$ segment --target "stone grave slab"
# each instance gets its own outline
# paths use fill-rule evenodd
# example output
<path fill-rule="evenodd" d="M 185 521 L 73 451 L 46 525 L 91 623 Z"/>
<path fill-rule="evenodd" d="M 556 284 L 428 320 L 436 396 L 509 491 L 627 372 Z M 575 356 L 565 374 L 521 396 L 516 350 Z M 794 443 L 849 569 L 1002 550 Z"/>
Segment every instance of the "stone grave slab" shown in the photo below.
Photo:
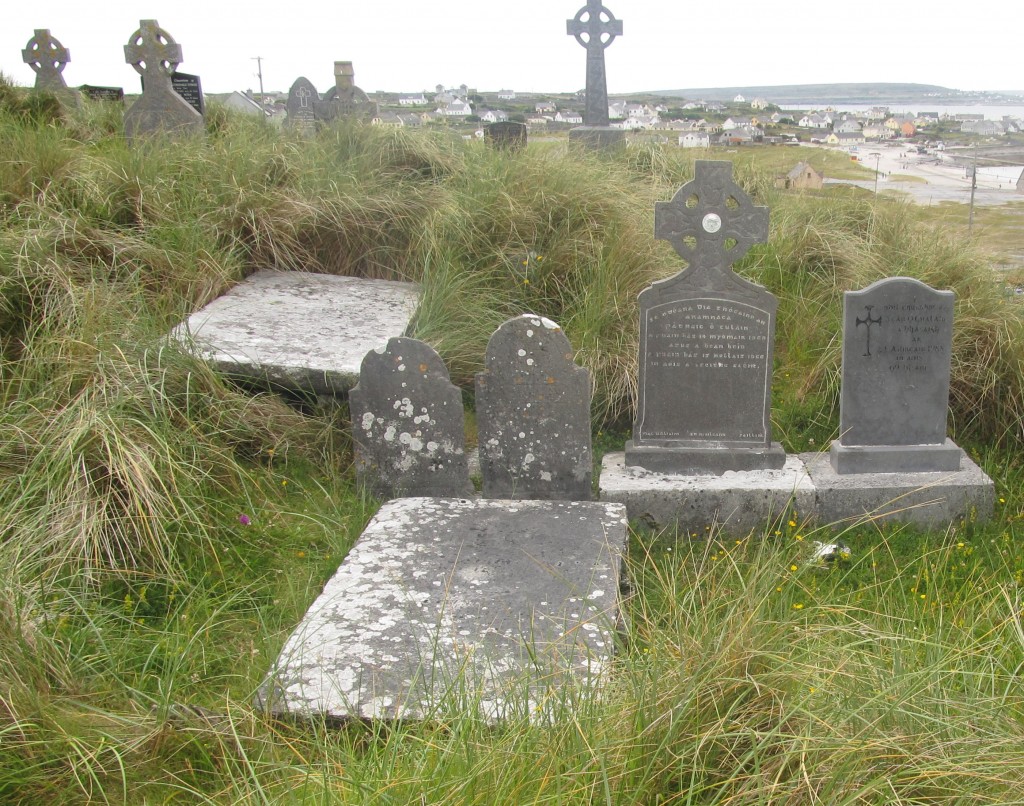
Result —
<path fill-rule="evenodd" d="M 950 471 L 866 473 L 845 474 L 837 473 L 827 453 L 800 454 L 815 489 L 814 517 L 818 523 L 844 526 L 864 520 L 905 522 L 934 527 L 942 527 L 964 518 L 983 522 L 992 518 L 995 493 L 993 481 L 961 450 L 958 469 Z"/>
<path fill-rule="evenodd" d="M 310 718 L 433 719 L 474 711 L 485 720 L 558 714 L 573 692 L 596 690 L 608 676 L 621 614 L 620 576 L 627 535 L 624 506 L 609 503 L 469 500 L 408 497 L 384 504 L 287 642 L 261 690 L 260 703 L 273 714 Z"/>
<path fill-rule="evenodd" d="M 955 471 L 960 467 L 961 450 L 946 436 L 952 349 L 954 294 L 950 291 L 938 291 L 913 278 L 899 277 L 880 280 L 862 290 L 844 293 L 844 327 L 840 413 L 840 437 L 832 444 L 831 461 L 837 473 L 893 473 L 923 471 Z"/>
<path fill-rule="evenodd" d="M 657 282 L 640 294 L 639 395 L 632 439 L 625 447 L 626 464 L 661 473 L 716 475 L 730 471 L 782 469 L 787 459 L 780 445 L 772 441 L 770 416 L 775 320 L 778 301 L 769 291 L 736 275 L 730 267 L 755 244 L 768 239 L 768 210 L 755 205 L 731 177 L 732 164 L 724 161 L 696 161 L 694 179 L 680 188 L 671 201 L 656 204 L 655 235 L 670 242 L 689 265 L 673 278 Z"/>
<path fill-rule="evenodd" d="M 427 344 L 412 338 L 394 337 L 389 340 L 385 349 L 370 350 L 362 361 L 358 385 L 349 391 L 349 401 L 357 480 L 379 498 L 430 496 L 471 496 L 474 491 L 469 479 L 464 432 L 464 412 L 461 390 L 451 383 L 448 371 L 438 354 Z"/>
<path fill-rule="evenodd" d="M 626 505 L 628 518 L 652 526 L 677 525 L 703 538 L 706 526 L 719 525 L 732 534 L 759 530 L 792 507 L 802 515 L 812 513 L 816 501 L 814 487 L 802 461 L 790 455 L 782 468 L 756 471 L 726 472 L 717 476 L 668 474 L 649 471 L 641 467 L 627 466 L 623 452 L 605 454 L 603 458 L 599 486 L 600 500 L 620 503 Z"/>
<path fill-rule="evenodd" d="M 320 100 L 320 96 L 315 86 L 306 77 L 299 77 L 292 85 L 289 91 L 286 107 L 287 116 L 286 125 L 291 128 L 306 132 L 311 131 L 315 128 L 316 116 L 315 109 Z"/>
<path fill-rule="evenodd" d="M 174 331 L 174 337 L 189 343 L 217 369 L 237 379 L 303 393 L 334 395 L 346 393 L 358 380 L 361 362 L 368 351 L 385 347 L 390 337 L 406 335 L 417 306 L 420 292 L 416 284 L 299 272 L 264 270 L 254 274 L 193 315 Z"/>
<path fill-rule="evenodd" d="M 494 147 L 513 153 L 518 152 L 526 147 L 528 140 L 527 126 L 523 123 L 514 121 L 502 121 L 489 124 L 484 127 L 485 137 L 488 143 Z"/>
<path fill-rule="evenodd" d="M 592 450 L 590 413 L 591 385 L 589 371 L 574 364 L 572 346 L 558 325 L 543 317 L 527 314 L 506 321 L 490 338 L 486 352 L 484 370 L 476 375 L 476 410 L 484 498 L 509 498 L 589 500 L 592 496 Z"/>

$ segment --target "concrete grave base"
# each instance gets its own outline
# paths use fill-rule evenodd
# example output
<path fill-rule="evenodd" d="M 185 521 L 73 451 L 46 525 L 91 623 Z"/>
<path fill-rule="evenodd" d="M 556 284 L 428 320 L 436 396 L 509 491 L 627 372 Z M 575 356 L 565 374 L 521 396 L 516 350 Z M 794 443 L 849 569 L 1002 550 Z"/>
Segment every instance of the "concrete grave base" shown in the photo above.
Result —
<path fill-rule="evenodd" d="M 943 526 L 964 517 L 986 522 L 992 517 L 994 505 L 994 482 L 961 450 L 959 470 L 950 471 L 846 474 L 836 474 L 827 453 L 800 454 L 813 485 L 815 498 L 814 515 L 819 524 L 841 524 L 864 519 L 905 522 L 929 526 Z"/>
<path fill-rule="evenodd" d="M 894 446 L 881 445 L 865 446 L 844 446 L 837 440 L 832 443 L 830 454 L 831 467 L 839 474 L 890 473 L 941 471 L 945 472 L 960 470 L 962 450 L 948 437 L 942 445 L 916 445 Z"/>
<path fill-rule="evenodd" d="M 641 467 L 626 467 L 624 452 L 606 454 L 603 458 L 600 485 L 600 499 L 625 504 L 629 519 L 660 526 L 677 524 L 703 537 L 708 526 L 724 525 L 732 532 L 762 529 L 771 519 L 781 516 L 791 505 L 799 514 L 809 512 L 814 502 L 814 492 L 802 462 L 797 457 L 789 456 L 781 469 L 725 473 L 721 475 L 678 475 L 653 472 Z"/>
<path fill-rule="evenodd" d="M 623 147 L 626 142 L 625 130 L 608 127 L 592 126 L 581 126 L 570 129 L 569 134 L 569 141 L 583 146 L 590 149 L 601 149 Z"/>
<path fill-rule="evenodd" d="M 636 467 L 653 472 L 683 475 L 720 475 L 729 471 L 738 472 L 772 470 L 784 469 L 787 457 L 780 443 L 772 443 L 770 447 L 762 448 L 738 449 L 710 447 L 666 447 L 655 445 L 638 445 L 630 439 L 625 446 L 625 460 L 628 467 Z"/>
<path fill-rule="evenodd" d="M 390 501 L 382 507 L 287 642 L 261 691 L 262 706 L 275 714 L 305 717 L 384 719 L 427 719 L 474 711 L 487 720 L 557 714 L 583 692 L 601 685 L 608 673 L 621 609 L 619 586 L 627 535 L 624 506 L 611 503 L 408 498 Z"/>
<path fill-rule="evenodd" d="M 264 270 L 254 274 L 193 315 L 173 331 L 173 337 L 191 345 L 219 371 L 239 379 L 286 390 L 325 395 L 343 394 L 356 384 L 363 358 L 370 349 L 384 348 L 391 337 L 405 336 L 419 301 L 419 289 L 415 284 L 310 273 Z"/>

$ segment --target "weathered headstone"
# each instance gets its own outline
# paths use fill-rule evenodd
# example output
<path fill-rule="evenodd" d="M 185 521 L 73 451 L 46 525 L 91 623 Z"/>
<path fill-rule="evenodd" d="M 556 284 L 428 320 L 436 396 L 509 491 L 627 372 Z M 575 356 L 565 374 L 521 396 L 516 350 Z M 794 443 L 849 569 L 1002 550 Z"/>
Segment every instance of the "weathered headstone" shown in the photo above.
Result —
<path fill-rule="evenodd" d="M 205 115 L 205 101 L 199 76 L 176 71 L 171 75 L 172 88 L 201 115 Z"/>
<path fill-rule="evenodd" d="M 476 375 L 476 408 L 483 493 L 486 498 L 589 500 L 591 496 L 592 459 L 590 409 L 590 372 L 574 363 L 572 346 L 557 324 L 540 316 L 526 314 L 505 322 L 491 337 L 486 352 L 484 370 Z"/>
<path fill-rule="evenodd" d="M 625 464 L 663 473 L 694 475 L 783 468 L 786 458 L 780 445 L 772 441 L 770 414 L 775 319 L 778 301 L 769 291 L 736 275 L 730 267 L 754 245 L 768 239 L 768 208 L 754 206 L 744 191 L 731 180 L 731 163 L 723 161 L 696 161 L 694 179 L 680 188 L 671 201 L 656 204 L 655 235 L 670 242 L 689 265 L 684 271 L 640 293 L 639 399 L 632 439 L 626 446 Z"/>
<path fill-rule="evenodd" d="M 114 87 L 87 85 L 82 85 L 79 89 L 91 100 L 119 103 L 123 103 L 125 94 L 123 88 L 119 87 Z"/>
<path fill-rule="evenodd" d="M 604 50 L 624 31 L 622 21 L 615 19 L 611 12 L 603 6 L 601 0 L 587 0 L 587 4 L 578 11 L 574 19 L 567 21 L 567 34 L 573 36 L 587 52 L 584 126 L 570 130 L 570 139 L 582 141 L 587 147 L 602 148 L 614 146 L 624 141 L 624 131 L 610 127 Z"/>
<path fill-rule="evenodd" d="M 397 337 L 389 340 L 386 349 L 368 351 L 362 362 L 358 384 L 349 392 L 349 400 L 357 479 L 378 498 L 427 496 L 462 497 L 472 495 L 464 446 L 464 415 L 461 390 L 452 384 L 443 361 L 428 344 L 411 338 Z"/>
<path fill-rule="evenodd" d="M 35 89 L 59 93 L 68 89 L 62 74 L 67 64 L 71 60 L 70 53 L 47 29 L 35 29 L 33 37 L 22 52 L 23 60 L 36 73 Z"/>
<path fill-rule="evenodd" d="M 363 90 L 356 86 L 354 80 L 354 70 L 351 62 L 335 62 L 335 86 L 324 97 L 317 107 L 317 117 L 326 121 L 342 118 L 369 121 L 378 113 L 377 104 L 371 101 Z"/>
<path fill-rule="evenodd" d="M 915 279 L 900 277 L 881 280 L 860 291 L 845 293 L 840 424 L 840 437 L 832 445 L 831 462 L 837 473 L 899 472 L 959 470 L 962 452 L 946 435 L 950 383 L 954 292 L 935 290 Z"/>
<path fill-rule="evenodd" d="M 288 127 L 303 131 L 310 131 L 315 127 L 316 117 L 316 106 L 320 101 L 320 96 L 315 86 L 306 77 L 299 77 L 290 88 L 286 105 L 287 118 L 285 123 Z"/>
<path fill-rule="evenodd" d="M 489 124 L 484 128 L 486 140 L 494 147 L 516 153 L 526 147 L 528 135 L 526 124 L 514 121 L 503 121 Z"/>
<path fill-rule="evenodd" d="M 474 712 L 490 722 L 502 719 L 572 719 L 574 703 L 592 701 L 592 693 L 609 678 L 621 616 L 620 575 L 627 534 L 624 506 L 601 502 L 555 501 L 498 501 L 408 497 L 387 502 L 379 511 L 284 646 L 259 695 L 260 704 L 272 713 L 306 718 L 405 719 L 443 719 Z"/>
<path fill-rule="evenodd" d="M 130 139 L 143 135 L 160 132 L 202 132 L 204 118 L 174 90 L 172 76 L 182 59 L 181 48 L 166 31 L 160 28 L 156 20 L 141 20 L 139 28 L 124 47 L 125 59 L 142 77 L 143 93 L 125 113 L 125 134 Z"/>

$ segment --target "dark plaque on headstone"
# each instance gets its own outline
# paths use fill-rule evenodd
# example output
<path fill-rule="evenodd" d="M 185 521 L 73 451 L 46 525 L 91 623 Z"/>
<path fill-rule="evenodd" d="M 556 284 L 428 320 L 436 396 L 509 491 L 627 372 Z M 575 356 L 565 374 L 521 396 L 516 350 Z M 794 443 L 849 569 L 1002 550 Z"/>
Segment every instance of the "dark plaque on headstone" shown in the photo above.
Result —
<path fill-rule="evenodd" d="M 590 372 L 574 363 L 572 346 L 557 324 L 540 316 L 526 314 L 505 322 L 492 336 L 487 347 L 484 370 L 476 375 L 476 399 L 480 457 L 484 496 L 489 498 L 590 500 L 591 496 L 592 457 L 590 413 Z"/>
<path fill-rule="evenodd" d="M 171 77 L 173 89 L 201 115 L 205 115 L 205 103 L 199 76 L 175 71 Z"/>
<path fill-rule="evenodd" d="M 81 85 L 80 90 L 90 99 L 96 101 L 103 101 L 123 103 L 124 99 L 124 88 L 87 85 Z"/>
<path fill-rule="evenodd" d="M 62 73 L 70 59 L 70 52 L 46 29 L 35 29 L 33 37 L 22 52 L 23 60 L 36 73 L 35 89 L 59 92 L 67 89 Z"/>
<path fill-rule="evenodd" d="M 959 470 L 961 451 L 946 435 L 950 383 L 954 295 L 952 291 L 938 291 L 915 279 L 899 277 L 881 280 L 860 291 L 845 293 L 840 426 L 840 438 L 832 444 L 831 460 L 836 473 L 899 472 Z"/>
<path fill-rule="evenodd" d="M 427 496 L 464 497 L 472 493 L 464 447 L 464 416 L 461 390 L 450 383 L 448 371 L 439 356 L 429 345 L 415 339 L 400 337 L 389 339 L 386 349 L 369 351 L 363 360 L 358 383 L 349 393 L 357 479 L 378 498 Z"/>
<path fill-rule="evenodd" d="M 512 152 L 521 151 L 527 145 L 527 128 L 524 123 L 512 121 L 503 121 L 489 124 L 484 128 L 486 140 L 494 147 Z"/>
<path fill-rule="evenodd" d="M 731 177 L 732 164 L 724 161 L 696 161 L 694 179 L 681 188 L 670 202 L 656 203 L 655 235 L 670 242 L 689 265 L 684 271 L 640 293 L 639 399 L 632 439 L 626 446 L 626 463 L 658 472 L 686 475 L 719 475 L 725 472 L 782 468 L 786 460 L 783 449 L 771 440 L 770 395 L 777 299 L 767 290 L 734 274 L 730 266 L 754 245 L 768 239 L 768 210 L 755 205 Z"/>
<path fill-rule="evenodd" d="M 201 132 L 203 128 L 203 116 L 176 92 L 172 83 L 172 76 L 182 59 L 181 48 L 166 31 L 160 28 L 156 20 L 140 20 L 140 27 L 131 37 L 124 49 L 126 61 L 143 77 L 143 93 L 125 113 L 125 133 L 128 138 L 159 132 Z"/>
<path fill-rule="evenodd" d="M 287 116 L 286 125 L 290 128 L 302 130 L 311 130 L 315 127 L 316 115 L 315 109 L 320 100 L 320 96 L 315 86 L 306 77 L 299 77 L 293 84 L 289 91 L 286 107 Z"/>

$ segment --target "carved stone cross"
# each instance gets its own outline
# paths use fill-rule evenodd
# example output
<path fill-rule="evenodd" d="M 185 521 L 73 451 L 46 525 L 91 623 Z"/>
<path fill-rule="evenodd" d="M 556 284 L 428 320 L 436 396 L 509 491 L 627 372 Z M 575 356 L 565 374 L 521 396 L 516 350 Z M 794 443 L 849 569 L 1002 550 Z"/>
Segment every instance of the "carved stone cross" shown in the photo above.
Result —
<path fill-rule="evenodd" d="M 697 160 L 694 179 L 680 188 L 671 201 L 655 203 L 655 237 L 669 241 L 693 271 L 716 270 L 723 273 L 755 244 L 766 242 L 768 235 L 768 208 L 753 205 L 751 198 L 731 179 L 732 163 L 725 161 L 707 161 Z"/>
<path fill-rule="evenodd" d="M 309 108 L 309 98 L 311 97 L 311 93 L 306 87 L 301 87 L 295 92 L 299 99 L 299 104 L 301 108 Z"/>
<path fill-rule="evenodd" d="M 604 50 L 611 44 L 615 37 L 624 33 L 622 20 L 616 20 L 609 10 L 602 5 L 601 0 L 587 0 L 587 5 L 580 9 L 573 20 L 567 20 L 567 34 L 575 37 L 578 43 L 587 49 L 586 96 L 584 123 L 588 126 L 609 126 L 607 89 Z"/>
<path fill-rule="evenodd" d="M 36 74 L 35 89 L 57 91 L 66 89 L 66 84 L 61 74 L 70 60 L 70 52 L 55 38 L 50 33 L 49 29 L 35 29 L 33 37 L 22 52 L 23 60 Z"/>
<path fill-rule="evenodd" d="M 156 20 L 141 20 L 139 29 L 132 36 L 128 44 L 124 46 L 125 59 L 144 79 L 144 83 L 148 83 L 144 90 L 154 89 L 153 84 L 161 84 L 171 88 L 171 76 L 182 60 L 182 49 L 167 32 L 159 26 Z"/>

